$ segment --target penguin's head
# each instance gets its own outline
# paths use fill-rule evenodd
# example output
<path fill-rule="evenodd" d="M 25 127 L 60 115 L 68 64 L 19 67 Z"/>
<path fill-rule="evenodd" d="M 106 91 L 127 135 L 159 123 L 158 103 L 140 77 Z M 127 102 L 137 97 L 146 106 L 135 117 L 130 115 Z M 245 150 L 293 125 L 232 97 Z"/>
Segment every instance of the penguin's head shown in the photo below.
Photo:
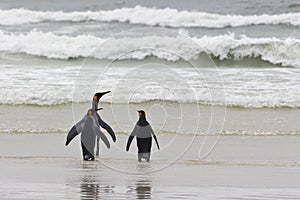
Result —
<path fill-rule="evenodd" d="M 140 117 L 143 116 L 145 116 L 145 111 L 141 110 L 138 110 L 138 113 Z"/>
<path fill-rule="evenodd" d="M 93 116 L 95 112 L 100 111 L 98 110 L 103 110 L 103 108 L 99 108 L 95 110 L 93 109 L 89 109 L 87 113 L 88 116 Z"/>
<path fill-rule="evenodd" d="M 98 103 L 101 97 L 106 94 L 111 92 L 112 91 L 108 91 L 104 92 L 99 92 L 94 94 L 93 99 L 94 100 Z"/>
<path fill-rule="evenodd" d="M 95 112 L 93 109 L 89 109 L 87 113 L 88 116 L 92 116 Z"/>
<path fill-rule="evenodd" d="M 138 125 L 143 127 L 148 125 L 149 124 L 146 119 L 146 116 L 145 111 L 141 110 L 138 110 L 139 118 L 137 122 L 137 126 Z"/>

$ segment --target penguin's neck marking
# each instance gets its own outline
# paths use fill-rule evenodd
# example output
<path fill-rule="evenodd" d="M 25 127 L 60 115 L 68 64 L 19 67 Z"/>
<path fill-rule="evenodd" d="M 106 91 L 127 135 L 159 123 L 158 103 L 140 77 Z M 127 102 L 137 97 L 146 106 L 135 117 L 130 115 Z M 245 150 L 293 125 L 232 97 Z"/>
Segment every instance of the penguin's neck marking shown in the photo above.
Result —
<path fill-rule="evenodd" d="M 99 97 L 95 96 L 92 98 L 97 102 L 98 102 L 98 98 Z"/>

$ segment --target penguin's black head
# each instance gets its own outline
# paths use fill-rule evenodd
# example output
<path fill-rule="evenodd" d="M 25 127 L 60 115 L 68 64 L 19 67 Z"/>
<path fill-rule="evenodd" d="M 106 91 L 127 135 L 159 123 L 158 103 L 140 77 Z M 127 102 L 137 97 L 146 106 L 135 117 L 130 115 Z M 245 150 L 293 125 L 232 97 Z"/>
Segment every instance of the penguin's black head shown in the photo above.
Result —
<path fill-rule="evenodd" d="M 105 91 L 107 92 L 102 92 L 96 93 L 94 94 L 93 99 L 98 103 L 101 97 L 106 94 L 112 92 L 110 91 Z"/>
<path fill-rule="evenodd" d="M 143 116 L 145 116 L 145 111 L 141 110 L 138 110 L 138 113 L 140 117 Z"/>
<path fill-rule="evenodd" d="M 138 125 L 144 127 L 142 126 L 147 126 L 149 124 L 146 119 L 146 116 L 145 111 L 141 110 L 138 110 L 139 118 L 137 124 Z"/>

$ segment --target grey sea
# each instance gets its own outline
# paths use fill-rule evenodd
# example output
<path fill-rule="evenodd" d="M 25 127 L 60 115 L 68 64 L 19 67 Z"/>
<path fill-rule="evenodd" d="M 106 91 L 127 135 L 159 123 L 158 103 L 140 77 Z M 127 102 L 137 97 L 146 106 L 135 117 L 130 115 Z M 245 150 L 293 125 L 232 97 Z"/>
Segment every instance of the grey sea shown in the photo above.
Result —
<path fill-rule="evenodd" d="M 300 56 L 300 0 L 241 0 L 181 1 L 89 0 L 85 1 L 47 0 L 38 1 L 30 0 L 1 0 L 0 8 L 0 199 L 300 199 Z M 64 146 L 67 133 L 74 124 L 79 121 L 91 106 L 93 94 L 102 91 L 112 91 L 100 100 L 100 115 L 115 131 L 118 140 L 114 143 L 106 132 L 111 145 L 109 150 L 100 142 L 100 156 L 93 162 L 82 161 L 79 135 L 68 147 Z M 137 111 L 144 109 L 161 145 L 160 151 L 153 144 L 150 164 L 137 162 L 137 149 L 135 140 L 129 152 L 125 151 L 126 141 L 138 118 Z"/>

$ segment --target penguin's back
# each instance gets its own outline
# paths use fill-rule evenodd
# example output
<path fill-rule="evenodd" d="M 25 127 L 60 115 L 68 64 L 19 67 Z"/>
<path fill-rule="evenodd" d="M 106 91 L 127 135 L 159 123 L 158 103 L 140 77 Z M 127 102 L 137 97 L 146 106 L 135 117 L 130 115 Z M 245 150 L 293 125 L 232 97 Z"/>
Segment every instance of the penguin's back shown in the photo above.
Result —
<path fill-rule="evenodd" d="M 136 125 L 136 126 L 132 134 L 132 135 L 137 137 L 138 138 L 148 138 L 150 137 L 151 139 L 152 135 L 152 129 L 149 123 L 147 126 L 142 126 Z"/>
<path fill-rule="evenodd" d="M 138 151 L 138 153 L 147 153 L 151 152 L 152 142 L 152 129 L 149 123 L 147 126 L 142 126 L 136 125 L 135 129 L 134 130 L 131 135 L 136 136 Z"/>

